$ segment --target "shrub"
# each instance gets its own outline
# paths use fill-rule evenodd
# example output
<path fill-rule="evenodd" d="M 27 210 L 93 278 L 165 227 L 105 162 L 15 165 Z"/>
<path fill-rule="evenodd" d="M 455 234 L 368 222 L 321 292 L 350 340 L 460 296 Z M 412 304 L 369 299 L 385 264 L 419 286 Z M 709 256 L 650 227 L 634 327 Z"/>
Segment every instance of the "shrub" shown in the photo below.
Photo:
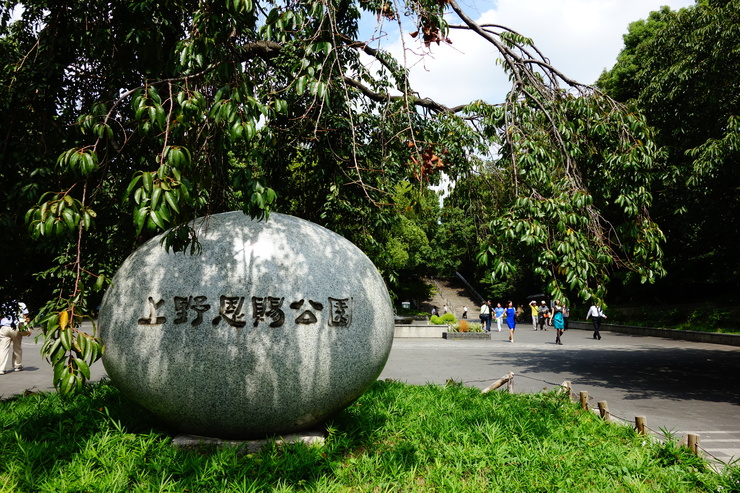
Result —
<path fill-rule="evenodd" d="M 457 323 L 450 325 L 449 332 L 475 332 L 480 333 L 484 331 L 482 326 L 478 323 L 473 323 L 463 320 L 462 320 Z M 467 326 L 467 330 L 463 330 L 463 326 Z"/>
<path fill-rule="evenodd" d="M 453 313 L 449 312 L 441 316 L 433 315 L 429 319 L 431 324 L 440 325 L 446 324 L 447 325 L 454 325 L 457 323 L 457 319 Z"/>

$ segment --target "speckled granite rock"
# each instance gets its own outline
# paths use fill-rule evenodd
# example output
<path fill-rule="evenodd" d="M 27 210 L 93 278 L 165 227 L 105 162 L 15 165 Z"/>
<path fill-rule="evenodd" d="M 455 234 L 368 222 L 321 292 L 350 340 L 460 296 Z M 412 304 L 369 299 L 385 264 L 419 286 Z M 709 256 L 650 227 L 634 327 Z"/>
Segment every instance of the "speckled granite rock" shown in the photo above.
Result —
<path fill-rule="evenodd" d="M 360 396 L 382 371 L 393 343 L 394 318 L 388 292 L 374 265 L 360 250 L 344 238 L 320 226 L 295 217 L 272 213 L 268 221 L 253 221 L 241 212 L 230 212 L 195 221 L 203 254 L 166 253 L 158 236 L 140 247 L 122 264 L 102 302 L 99 323 L 105 347 L 104 366 L 111 380 L 127 395 L 185 433 L 226 438 L 254 438 L 297 431 L 318 425 Z"/>

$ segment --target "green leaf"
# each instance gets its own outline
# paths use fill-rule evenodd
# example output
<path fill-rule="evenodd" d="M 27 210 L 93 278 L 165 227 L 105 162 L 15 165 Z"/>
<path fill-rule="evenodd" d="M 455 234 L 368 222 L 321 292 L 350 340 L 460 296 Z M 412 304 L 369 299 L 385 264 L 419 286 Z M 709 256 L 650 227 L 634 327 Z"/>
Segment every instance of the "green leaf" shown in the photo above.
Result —
<path fill-rule="evenodd" d="M 148 201 L 149 199 L 148 195 L 144 189 L 142 188 L 137 188 L 134 194 L 134 203 L 138 205 L 141 205 L 144 201 Z"/>
<path fill-rule="evenodd" d="M 62 345 L 66 352 L 70 350 L 72 346 L 72 328 L 68 327 L 60 330 L 59 337 L 61 341 Z"/>
<path fill-rule="evenodd" d="M 142 172 L 142 182 L 144 190 L 149 194 L 153 193 L 152 192 L 153 186 L 153 174 L 150 172 Z"/>
<path fill-rule="evenodd" d="M 44 225 L 42 230 L 42 234 L 48 236 L 52 236 L 54 232 L 54 228 L 55 224 L 56 221 L 54 216 L 52 215 L 48 215 L 48 216 L 44 222 Z"/>
<path fill-rule="evenodd" d="M 147 89 L 147 94 L 157 105 L 161 105 L 162 101 L 155 86 L 154 85 L 150 85 Z"/>
<path fill-rule="evenodd" d="M 315 43 L 314 46 L 317 50 L 321 51 L 326 55 L 328 56 L 331 52 L 332 51 L 332 47 L 331 43 L 324 41 L 326 42 L 323 42 Z"/>
<path fill-rule="evenodd" d="M 68 395 L 78 388 L 78 379 L 76 375 L 70 371 L 68 367 L 66 367 L 66 371 L 62 376 L 59 383 L 58 390 L 61 395 Z"/>
<path fill-rule="evenodd" d="M 150 210 L 148 217 L 150 221 L 151 221 L 157 226 L 161 229 L 165 229 L 165 227 L 164 223 L 160 217 L 160 216 L 159 212 L 154 210 Z"/>
<path fill-rule="evenodd" d="M 83 333 L 78 333 L 75 342 L 75 351 L 78 356 L 83 356 L 85 352 L 88 345 L 88 336 Z"/>
<path fill-rule="evenodd" d="M 85 210 L 82 215 L 82 223 L 85 230 L 89 230 L 91 228 L 92 224 L 92 217 L 93 217 L 89 210 Z"/>
<path fill-rule="evenodd" d="M 146 219 L 151 209 L 147 206 L 143 206 L 135 210 L 133 220 L 134 218 L 134 224 L 136 231 L 136 236 L 140 235 L 146 223 Z"/>
<path fill-rule="evenodd" d="M 158 215 L 165 226 L 163 228 L 172 221 L 171 220 L 169 213 L 165 204 L 163 204 L 163 206 L 157 209 Z"/>
<path fill-rule="evenodd" d="M 230 130 L 230 136 L 233 141 L 240 140 L 243 136 L 244 132 L 244 128 L 242 122 L 238 121 L 233 123 Z"/>
<path fill-rule="evenodd" d="M 255 137 L 256 133 L 256 126 L 253 121 L 248 121 L 243 124 L 245 132 L 245 140 L 250 141 Z"/>
<path fill-rule="evenodd" d="M 166 128 L 167 120 L 167 116 L 165 111 L 163 107 L 158 105 L 156 108 L 156 121 L 160 129 L 163 130 Z"/>
<path fill-rule="evenodd" d="M 190 166 L 192 163 L 192 156 L 188 148 L 184 147 L 179 148 L 179 149 L 183 157 L 183 166 Z M 180 180 L 179 172 L 175 168 L 172 173 L 176 180 Z"/>
<path fill-rule="evenodd" d="M 180 212 L 179 207 L 177 203 L 176 196 L 176 192 L 172 191 L 168 191 L 163 194 L 165 195 L 164 196 L 165 200 L 169 206 L 175 213 L 179 214 Z"/>
<path fill-rule="evenodd" d="M 150 205 L 151 209 L 155 210 L 159 208 L 160 199 L 162 194 L 162 190 L 161 188 L 157 186 L 158 187 L 154 187 L 151 196 L 151 200 Z"/>
<path fill-rule="evenodd" d="M 101 274 L 100 276 L 99 274 L 93 287 L 93 291 L 97 292 L 101 291 L 105 283 L 105 276 Z"/>
<path fill-rule="evenodd" d="M 62 217 L 67 227 L 70 231 L 74 230 L 79 219 L 78 215 L 68 208 L 64 208 L 62 212 Z"/>
<path fill-rule="evenodd" d="M 307 78 L 306 76 L 301 76 L 296 79 L 294 86 L 295 93 L 300 96 L 301 95 L 305 92 L 306 88 Z"/>
<path fill-rule="evenodd" d="M 100 338 L 94 338 L 92 346 L 92 358 L 88 361 L 97 361 L 105 353 L 105 349 Z"/>
<path fill-rule="evenodd" d="M 123 198 L 122 202 L 124 202 L 125 203 L 128 199 L 131 193 L 137 186 L 139 182 L 142 178 L 142 172 L 141 174 L 137 174 L 133 177 L 128 186 L 123 196 Z"/>
<path fill-rule="evenodd" d="M 53 363 L 53 383 L 56 388 L 58 388 L 61 381 L 67 374 L 67 365 L 65 361 L 61 360 Z"/>
<path fill-rule="evenodd" d="M 62 344 L 61 340 L 57 337 L 51 336 L 47 336 L 41 350 L 41 354 L 44 356 L 47 361 L 52 362 L 51 356 L 55 354 Z"/>
<path fill-rule="evenodd" d="M 80 358 L 75 358 L 74 360 L 79 370 L 85 378 L 89 380 L 91 378 L 91 374 L 90 369 L 88 365 L 85 361 Z"/>

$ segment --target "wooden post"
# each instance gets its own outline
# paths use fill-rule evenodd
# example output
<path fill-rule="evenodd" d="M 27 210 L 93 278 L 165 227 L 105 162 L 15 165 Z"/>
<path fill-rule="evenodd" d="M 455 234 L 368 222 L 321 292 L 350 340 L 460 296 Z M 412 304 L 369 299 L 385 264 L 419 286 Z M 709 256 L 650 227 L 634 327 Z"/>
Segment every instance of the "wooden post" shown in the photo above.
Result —
<path fill-rule="evenodd" d="M 693 454 L 699 456 L 699 447 L 700 435 L 696 434 L 689 433 L 687 436 L 688 442 L 688 446 Z"/>
<path fill-rule="evenodd" d="M 507 386 L 507 390 L 509 394 L 514 393 L 514 386 L 513 373 L 510 372 L 510 378 L 508 379 Z"/>
<path fill-rule="evenodd" d="M 513 380 L 514 372 L 510 372 L 505 375 L 493 383 L 488 387 L 481 392 L 483 393 L 487 393 L 496 389 L 509 382 Z M 508 389 L 514 389 L 511 385 Z"/>
<path fill-rule="evenodd" d="M 567 392 L 569 401 L 572 402 L 572 386 L 571 381 L 565 381 L 561 384 L 564 391 L 565 392 Z"/>
<path fill-rule="evenodd" d="M 580 394 L 580 401 L 582 409 L 587 410 L 588 410 L 588 392 L 586 391 L 581 391 Z"/>
<path fill-rule="evenodd" d="M 636 417 L 635 418 L 635 423 L 636 429 L 638 433 L 643 435 L 647 435 L 646 417 L 642 416 L 638 416 Z"/>
<path fill-rule="evenodd" d="M 611 422 L 611 417 L 609 412 L 608 407 L 607 401 L 598 401 L 598 406 L 601 418 L 606 422 Z"/>

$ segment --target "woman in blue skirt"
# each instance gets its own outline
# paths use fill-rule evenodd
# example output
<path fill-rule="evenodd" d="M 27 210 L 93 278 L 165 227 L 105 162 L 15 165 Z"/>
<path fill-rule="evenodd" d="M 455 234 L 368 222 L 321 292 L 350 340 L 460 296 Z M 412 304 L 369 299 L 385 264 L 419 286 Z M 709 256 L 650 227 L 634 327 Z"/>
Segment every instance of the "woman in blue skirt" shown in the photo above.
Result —
<path fill-rule="evenodd" d="M 516 326 L 516 319 L 515 321 L 516 311 L 512 301 L 508 301 L 506 311 L 506 322 L 509 329 L 510 334 L 509 338 L 510 342 L 514 343 L 514 333 Z"/>

